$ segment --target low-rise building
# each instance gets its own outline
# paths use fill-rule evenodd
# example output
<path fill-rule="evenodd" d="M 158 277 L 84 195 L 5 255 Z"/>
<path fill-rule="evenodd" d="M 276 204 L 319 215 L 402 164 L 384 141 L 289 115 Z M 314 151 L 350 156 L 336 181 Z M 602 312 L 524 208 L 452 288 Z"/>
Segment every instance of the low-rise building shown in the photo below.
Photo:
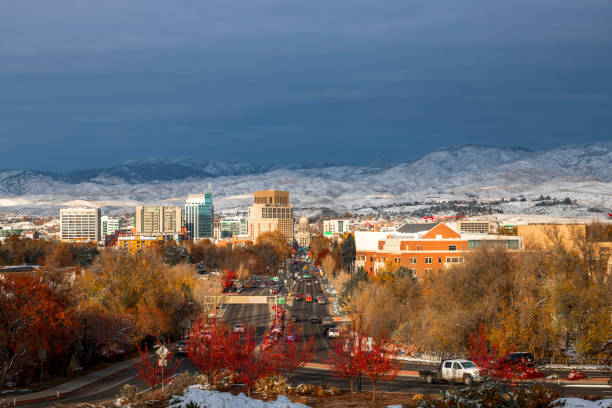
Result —
<path fill-rule="evenodd" d="M 328 220 L 323 220 L 323 232 L 325 236 L 332 236 L 336 234 L 342 235 L 351 231 L 351 220 L 347 219 L 332 219 Z"/>
<path fill-rule="evenodd" d="M 403 266 L 419 277 L 436 270 L 442 270 L 452 265 L 465 262 L 466 254 L 484 244 L 493 244 L 502 245 L 511 250 L 523 250 L 522 236 L 501 236 L 485 234 L 461 234 L 444 223 L 430 224 L 405 224 L 395 232 L 377 232 L 355 231 L 356 251 L 356 267 L 363 267 L 365 271 L 371 274 L 376 274 L 385 268 L 385 263 L 389 261 L 399 266 Z"/>
<path fill-rule="evenodd" d="M 160 246 L 164 243 L 164 236 L 159 235 L 155 236 L 145 236 L 136 235 L 132 236 L 119 236 L 117 240 L 117 247 L 120 249 L 132 252 L 135 252 L 141 249 L 146 248 L 150 248 Z"/>

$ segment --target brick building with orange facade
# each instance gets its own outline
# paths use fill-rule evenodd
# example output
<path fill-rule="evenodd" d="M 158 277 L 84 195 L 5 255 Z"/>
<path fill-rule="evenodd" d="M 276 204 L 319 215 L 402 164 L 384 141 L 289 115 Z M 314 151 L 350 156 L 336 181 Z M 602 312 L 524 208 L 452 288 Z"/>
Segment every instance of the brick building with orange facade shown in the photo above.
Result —
<path fill-rule="evenodd" d="M 445 223 L 435 224 L 406 224 L 394 232 L 355 232 L 356 250 L 356 267 L 362 267 L 370 274 L 375 274 L 384 269 L 386 261 L 391 261 L 396 264 L 407 268 L 418 277 L 436 270 L 442 270 L 454 264 L 465 262 L 465 257 L 467 253 L 483 244 L 500 244 L 511 250 L 523 250 L 523 237 L 515 236 L 502 236 L 485 234 L 459 233 Z"/>

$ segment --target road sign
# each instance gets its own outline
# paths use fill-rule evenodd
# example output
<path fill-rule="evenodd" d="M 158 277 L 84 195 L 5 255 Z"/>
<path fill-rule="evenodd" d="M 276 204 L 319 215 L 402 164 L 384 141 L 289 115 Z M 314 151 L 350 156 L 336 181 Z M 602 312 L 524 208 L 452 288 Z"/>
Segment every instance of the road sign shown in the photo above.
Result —
<path fill-rule="evenodd" d="M 161 359 L 158 359 L 158 366 L 162 367 L 166 367 L 167 365 L 167 359 L 165 358 Z"/>
<path fill-rule="evenodd" d="M 46 349 L 39 349 L 38 352 L 38 356 L 40 360 L 46 360 L 47 356 L 47 354 Z"/>
<path fill-rule="evenodd" d="M 169 351 L 168 350 L 164 345 L 161 345 L 157 348 L 156 353 L 156 354 L 160 360 L 165 360 L 168 355 Z"/>
<path fill-rule="evenodd" d="M 277 281 L 280 279 L 277 277 L 271 277 L 271 279 L 269 280 L 273 281 Z"/>
<path fill-rule="evenodd" d="M 277 300 L 277 304 L 285 304 L 285 298 L 278 298 Z"/>

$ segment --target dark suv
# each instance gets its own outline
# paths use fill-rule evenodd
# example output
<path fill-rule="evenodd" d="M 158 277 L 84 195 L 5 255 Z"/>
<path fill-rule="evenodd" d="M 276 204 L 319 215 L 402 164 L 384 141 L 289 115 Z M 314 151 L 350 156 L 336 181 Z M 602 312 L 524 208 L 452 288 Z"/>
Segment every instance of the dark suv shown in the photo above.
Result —
<path fill-rule="evenodd" d="M 502 363 L 503 364 L 517 365 L 521 364 L 528 367 L 534 367 L 535 360 L 533 356 L 530 352 L 514 352 L 508 354 L 503 358 Z"/>

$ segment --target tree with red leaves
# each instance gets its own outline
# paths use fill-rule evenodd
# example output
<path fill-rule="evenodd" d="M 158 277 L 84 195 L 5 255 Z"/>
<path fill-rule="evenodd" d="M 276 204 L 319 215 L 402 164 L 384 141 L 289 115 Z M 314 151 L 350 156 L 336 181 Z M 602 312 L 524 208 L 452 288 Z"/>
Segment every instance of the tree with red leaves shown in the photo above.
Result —
<path fill-rule="evenodd" d="M 282 354 L 278 352 L 275 348 L 257 349 L 257 345 L 254 329 L 248 329 L 240 334 L 240 340 L 234 351 L 232 361 L 233 365 L 232 369 L 236 375 L 236 380 L 247 387 L 247 396 L 250 397 L 252 388 L 258 379 L 267 377 L 273 374 L 279 367 L 281 363 Z"/>
<path fill-rule="evenodd" d="M 344 333 L 333 341 L 332 345 L 332 349 L 329 355 L 329 360 L 325 361 L 330 367 L 334 375 L 339 378 L 348 379 L 350 384 L 351 394 L 353 394 L 353 387 L 354 381 L 360 377 L 364 369 L 364 355 L 368 350 L 367 338 L 361 336 L 358 332 L 352 331 Z"/>
<path fill-rule="evenodd" d="M 167 363 L 164 365 L 160 365 L 160 361 L 156 355 L 150 356 L 146 343 L 143 351 L 138 345 L 137 349 L 141 360 L 136 366 L 138 374 L 137 376 L 145 381 L 150 385 L 151 389 L 160 384 L 168 384 L 175 374 L 182 360 L 174 359 L 174 353 L 169 350 L 165 359 Z M 158 347 L 161 346 L 158 342 Z"/>
<path fill-rule="evenodd" d="M 307 340 L 298 334 L 296 328 L 291 324 L 289 324 L 286 331 L 285 341 L 280 342 L 277 347 L 281 360 L 280 368 L 287 374 L 290 380 L 294 371 L 303 366 L 312 360 L 314 352 L 313 348 L 314 344 L 314 337 L 311 337 Z M 289 336 L 293 336 L 292 340 Z"/>
<path fill-rule="evenodd" d="M 398 375 L 399 366 L 395 361 L 398 355 L 398 348 L 390 342 L 386 335 L 380 335 L 375 337 L 370 337 L 370 341 L 371 345 L 368 350 L 362 353 L 363 361 L 363 373 L 367 376 L 371 383 L 373 388 L 373 392 L 372 401 L 375 401 L 376 393 L 376 386 L 379 381 L 391 381 Z"/>
<path fill-rule="evenodd" d="M 219 376 L 224 369 L 229 369 L 234 365 L 233 360 L 235 357 L 235 351 L 240 339 L 239 333 L 234 333 L 224 322 L 213 319 L 207 323 L 203 321 L 195 321 L 191 330 L 187 343 L 187 354 L 189 358 L 208 379 L 212 383 L 216 382 Z"/>
<path fill-rule="evenodd" d="M 20 357 L 34 359 L 39 349 L 46 349 L 48 354 L 64 351 L 72 342 L 69 338 L 76 324 L 72 315 L 68 313 L 63 305 L 48 285 L 33 277 L 23 276 L 19 277 L 6 277 L 0 280 L 0 390 L 2 390 L 8 373 L 14 368 L 16 362 Z"/>
<path fill-rule="evenodd" d="M 540 372 L 520 361 L 511 361 L 503 356 L 508 354 L 500 353 L 495 345 L 490 345 L 487 339 L 486 328 L 484 325 L 480 325 L 477 335 L 469 335 L 468 350 L 469 358 L 479 367 L 480 375 L 497 379 L 502 379 L 509 380 L 518 378 L 523 379 L 538 378 L 542 376 Z"/>
<path fill-rule="evenodd" d="M 224 292 L 229 290 L 232 286 L 234 283 L 235 278 L 236 280 L 236 272 L 233 270 L 226 270 L 222 278 L 222 282 L 223 290 Z"/>

